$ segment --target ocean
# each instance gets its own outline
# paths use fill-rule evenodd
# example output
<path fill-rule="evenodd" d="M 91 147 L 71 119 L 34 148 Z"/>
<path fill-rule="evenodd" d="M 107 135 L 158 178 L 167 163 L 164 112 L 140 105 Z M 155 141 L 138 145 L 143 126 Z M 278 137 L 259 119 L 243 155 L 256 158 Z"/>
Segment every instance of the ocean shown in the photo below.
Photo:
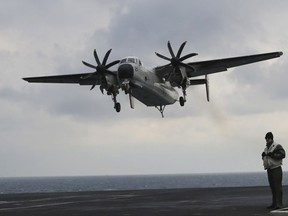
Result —
<path fill-rule="evenodd" d="M 0 178 L 0 194 L 26 193 L 61 192 L 101 191 L 122 190 L 134 190 L 157 189 L 197 188 L 226 187 L 239 187 L 262 186 L 268 186 L 267 175 L 264 171 L 260 173 L 242 173 L 208 174 L 192 174 L 158 175 L 136 175 L 114 176 L 90 176 L 68 177 L 26 177 Z M 283 185 L 288 185 L 288 172 L 284 172 L 283 181 Z"/>

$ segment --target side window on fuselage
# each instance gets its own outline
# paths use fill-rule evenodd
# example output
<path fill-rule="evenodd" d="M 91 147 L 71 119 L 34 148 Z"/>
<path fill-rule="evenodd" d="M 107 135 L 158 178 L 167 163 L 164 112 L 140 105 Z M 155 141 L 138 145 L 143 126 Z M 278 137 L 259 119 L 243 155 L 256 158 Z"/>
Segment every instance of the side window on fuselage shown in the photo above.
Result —
<path fill-rule="evenodd" d="M 126 62 L 126 59 L 122 59 L 120 62 L 120 64 L 121 64 Z"/>

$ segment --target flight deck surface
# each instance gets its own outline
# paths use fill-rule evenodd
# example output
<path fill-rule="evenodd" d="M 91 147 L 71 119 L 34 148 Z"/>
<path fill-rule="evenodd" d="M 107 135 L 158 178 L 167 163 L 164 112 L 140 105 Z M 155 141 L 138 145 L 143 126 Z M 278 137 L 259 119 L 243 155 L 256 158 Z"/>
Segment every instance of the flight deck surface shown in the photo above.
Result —
<path fill-rule="evenodd" d="M 35 215 L 40 216 L 44 215 L 63 216 L 90 216 L 99 215 L 116 216 L 123 215 L 140 216 L 144 215 L 155 216 L 165 216 L 212 215 L 231 215 L 236 216 L 261 215 L 279 215 L 277 213 L 271 213 L 265 207 L 271 203 L 271 195 L 269 187 L 232 187 L 228 188 L 203 188 L 181 189 L 138 190 L 120 191 L 71 192 L 63 193 L 37 193 L 15 194 L 4 194 L 0 195 L 0 216 L 24 216 L 28 215 L 31 216 Z M 288 185 L 283 188 L 284 195 L 288 193 Z M 285 211 L 279 214 L 283 215 L 286 215 Z M 284 206 L 286 204 L 284 196 Z"/>

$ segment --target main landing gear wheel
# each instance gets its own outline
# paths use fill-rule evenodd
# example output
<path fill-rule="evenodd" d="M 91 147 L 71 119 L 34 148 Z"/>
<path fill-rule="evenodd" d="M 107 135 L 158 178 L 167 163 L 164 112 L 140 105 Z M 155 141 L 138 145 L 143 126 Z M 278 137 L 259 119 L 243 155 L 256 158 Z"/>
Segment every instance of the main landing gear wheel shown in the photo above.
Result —
<path fill-rule="evenodd" d="M 180 97 L 179 100 L 181 106 L 184 106 L 186 101 L 184 98 L 185 97 Z"/>
<path fill-rule="evenodd" d="M 121 106 L 119 102 L 117 102 L 116 95 L 117 97 L 117 93 L 115 92 L 111 93 L 113 94 L 112 99 L 114 103 L 114 110 L 115 108 L 116 112 L 120 112 L 121 110 Z"/>
<path fill-rule="evenodd" d="M 181 86 L 183 94 L 184 95 L 180 97 L 179 100 L 181 106 L 185 106 L 184 105 L 186 101 L 186 92 L 187 84 L 186 86 L 187 80 L 184 80 Z"/>
<path fill-rule="evenodd" d="M 116 104 L 115 102 L 115 107 L 114 107 L 116 111 L 116 112 L 120 112 L 121 110 L 121 105 L 118 101 Z"/>

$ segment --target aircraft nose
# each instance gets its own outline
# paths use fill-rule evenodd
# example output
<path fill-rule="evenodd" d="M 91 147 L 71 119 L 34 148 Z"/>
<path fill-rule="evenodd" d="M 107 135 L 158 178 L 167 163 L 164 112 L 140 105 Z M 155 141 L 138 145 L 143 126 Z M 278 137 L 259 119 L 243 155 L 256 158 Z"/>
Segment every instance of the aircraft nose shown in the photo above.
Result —
<path fill-rule="evenodd" d="M 125 79 L 132 78 L 134 74 L 134 70 L 132 65 L 128 64 L 123 64 L 119 66 L 118 71 L 118 77 L 121 79 Z"/>

